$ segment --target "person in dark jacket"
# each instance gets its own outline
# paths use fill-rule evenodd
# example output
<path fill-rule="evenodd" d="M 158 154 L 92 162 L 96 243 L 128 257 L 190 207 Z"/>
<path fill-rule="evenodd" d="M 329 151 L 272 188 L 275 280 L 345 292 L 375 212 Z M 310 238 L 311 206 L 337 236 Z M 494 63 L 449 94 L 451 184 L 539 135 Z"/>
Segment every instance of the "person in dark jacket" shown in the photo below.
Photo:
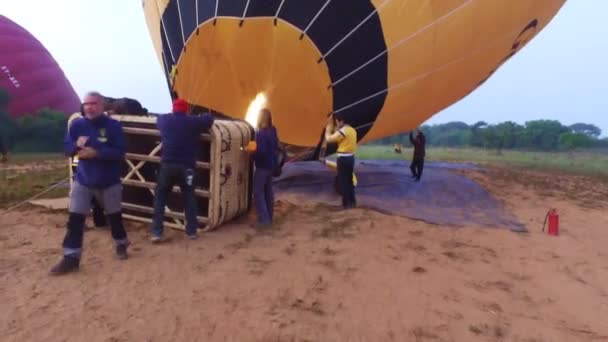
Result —
<path fill-rule="evenodd" d="M 414 148 L 413 158 L 410 167 L 412 173 L 412 177 L 416 179 L 414 180 L 419 182 L 423 172 L 424 165 L 425 151 L 425 137 L 421 130 L 418 129 L 416 137 L 413 136 L 413 132 L 410 132 L 409 138 Z"/>
<path fill-rule="evenodd" d="M 166 203 L 174 185 L 179 185 L 183 196 L 186 221 L 186 233 L 189 239 L 197 239 L 197 207 L 195 193 L 194 179 L 196 160 L 200 143 L 200 135 L 209 131 L 214 121 L 213 115 L 207 114 L 198 117 L 188 115 L 188 103 L 182 99 L 177 98 L 173 103 L 173 113 L 157 116 L 157 126 L 160 132 L 162 145 L 161 162 L 157 179 L 154 202 L 154 212 L 153 223 L 151 228 L 152 242 L 162 242 L 164 216 Z"/>
<path fill-rule="evenodd" d="M 93 196 L 91 203 L 93 220 L 95 227 L 100 228 L 106 227 L 107 223 L 104 211 L 97 199 Z M 72 172 L 75 177 L 79 160 L 77 156 L 71 157 L 71 164 Z M 81 104 L 80 110 L 81 112 L 81 116 L 85 118 L 84 105 Z"/>
<path fill-rule="evenodd" d="M 123 225 L 121 208 L 122 198 L 121 171 L 122 161 L 126 152 L 126 145 L 121 124 L 103 113 L 103 96 L 96 92 L 90 92 L 84 98 L 84 108 L 85 116 L 74 120 L 71 124 L 64 142 L 66 154 L 70 157 L 78 156 L 79 161 L 70 195 L 69 218 L 67 224 L 67 232 L 63 241 L 64 257 L 50 272 L 54 274 L 62 274 L 78 270 L 82 251 L 84 228 L 86 216 L 91 210 L 91 201 L 94 196 L 104 207 L 116 247 L 116 253 L 119 259 L 126 259 L 129 242 Z"/>
<path fill-rule="evenodd" d="M 274 195 L 272 185 L 272 180 L 275 167 L 277 167 L 277 154 L 279 143 L 277 131 L 272 122 L 272 115 L 269 109 L 262 109 L 259 113 L 256 137 L 254 147 L 248 150 L 253 154 L 255 169 L 254 175 L 253 194 L 257 215 L 257 226 L 261 228 L 272 226 L 274 207 Z"/>

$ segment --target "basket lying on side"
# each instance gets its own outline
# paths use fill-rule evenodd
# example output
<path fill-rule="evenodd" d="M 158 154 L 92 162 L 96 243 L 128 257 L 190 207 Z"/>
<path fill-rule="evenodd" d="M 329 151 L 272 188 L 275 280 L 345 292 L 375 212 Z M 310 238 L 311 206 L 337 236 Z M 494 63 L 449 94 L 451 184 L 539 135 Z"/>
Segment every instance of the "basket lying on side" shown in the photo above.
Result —
<path fill-rule="evenodd" d="M 254 132 L 252 127 L 244 121 L 230 120 L 216 120 L 209 133 L 201 135 L 195 173 L 195 191 L 197 203 L 197 217 L 199 228 L 205 231 L 212 230 L 238 216 L 246 213 L 251 204 L 251 186 L 253 167 L 248 154 L 242 149 L 253 137 Z M 112 115 L 113 118 L 121 122 L 127 143 L 127 152 L 122 171 L 123 197 L 122 207 L 125 219 L 148 223 L 152 222 L 153 212 L 154 192 L 162 145 L 160 141 L 160 134 L 156 126 L 156 117 L 146 117 L 123 115 Z M 185 226 L 184 208 L 180 189 L 176 185 L 168 198 L 165 214 L 165 226 L 183 230 Z"/>

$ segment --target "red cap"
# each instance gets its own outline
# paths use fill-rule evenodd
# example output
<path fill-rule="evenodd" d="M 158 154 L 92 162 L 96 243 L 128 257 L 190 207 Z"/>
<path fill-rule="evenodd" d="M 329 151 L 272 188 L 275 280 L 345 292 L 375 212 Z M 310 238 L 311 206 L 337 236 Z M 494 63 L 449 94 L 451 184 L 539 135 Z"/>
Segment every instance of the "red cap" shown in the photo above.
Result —
<path fill-rule="evenodd" d="M 188 104 L 186 101 L 180 98 L 177 99 L 173 101 L 173 112 L 181 112 L 186 113 L 188 110 L 189 105 Z"/>

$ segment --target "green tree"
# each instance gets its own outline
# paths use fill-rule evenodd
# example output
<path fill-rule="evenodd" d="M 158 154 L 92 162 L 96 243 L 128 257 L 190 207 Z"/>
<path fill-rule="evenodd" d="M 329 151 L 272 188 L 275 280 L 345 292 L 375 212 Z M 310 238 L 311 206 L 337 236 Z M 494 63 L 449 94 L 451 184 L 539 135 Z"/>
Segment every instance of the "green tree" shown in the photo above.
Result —
<path fill-rule="evenodd" d="M 562 125 L 559 121 L 553 120 L 535 120 L 526 122 L 525 129 L 525 135 L 530 146 L 529 147 L 545 150 L 556 150 L 559 146 L 560 135 L 564 133 L 569 133 L 570 129 Z"/>
<path fill-rule="evenodd" d="M 471 126 L 471 136 L 470 145 L 476 147 L 482 147 L 484 146 L 483 135 L 483 130 L 489 125 L 484 121 L 480 121 Z"/>
<path fill-rule="evenodd" d="M 602 132 L 602 130 L 598 127 L 592 124 L 580 123 L 576 123 L 568 127 L 575 133 L 579 133 L 584 134 L 595 139 L 599 138 Z"/>
<path fill-rule="evenodd" d="M 524 127 L 516 123 L 511 121 L 506 121 L 508 122 L 501 123 L 495 126 L 495 132 L 498 146 L 496 148 L 500 150 L 505 149 L 512 149 L 517 147 L 521 142 L 521 140 L 524 134 Z"/>
<path fill-rule="evenodd" d="M 10 94 L 5 89 L 1 88 L 0 89 L 0 112 L 5 112 L 11 100 Z"/>
<path fill-rule="evenodd" d="M 563 133 L 559 139 L 561 148 L 566 149 L 588 148 L 594 146 L 594 139 L 588 135 L 583 133 Z"/>

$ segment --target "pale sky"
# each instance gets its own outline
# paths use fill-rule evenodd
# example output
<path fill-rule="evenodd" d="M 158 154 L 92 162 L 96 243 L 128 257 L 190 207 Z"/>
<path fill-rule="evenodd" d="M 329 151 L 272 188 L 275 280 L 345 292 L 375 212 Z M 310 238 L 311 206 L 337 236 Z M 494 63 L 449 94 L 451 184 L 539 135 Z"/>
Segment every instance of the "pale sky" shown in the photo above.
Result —
<path fill-rule="evenodd" d="M 608 11 L 608 0 L 570 0 L 547 27 L 532 41 L 498 71 L 481 87 L 467 97 L 430 119 L 428 123 L 439 123 L 451 121 L 463 121 L 471 124 L 480 120 L 493 123 L 509 120 L 521 123 L 534 119 L 556 119 L 565 124 L 583 122 L 597 124 L 608 136 L 608 21 L 605 16 Z M 80 96 L 92 88 L 110 96 L 136 98 L 152 112 L 166 112 L 170 110 L 170 99 L 161 67 L 156 57 L 146 25 L 140 0 L 0 0 L 0 12 L 33 33 L 46 47 L 59 63 Z"/>

